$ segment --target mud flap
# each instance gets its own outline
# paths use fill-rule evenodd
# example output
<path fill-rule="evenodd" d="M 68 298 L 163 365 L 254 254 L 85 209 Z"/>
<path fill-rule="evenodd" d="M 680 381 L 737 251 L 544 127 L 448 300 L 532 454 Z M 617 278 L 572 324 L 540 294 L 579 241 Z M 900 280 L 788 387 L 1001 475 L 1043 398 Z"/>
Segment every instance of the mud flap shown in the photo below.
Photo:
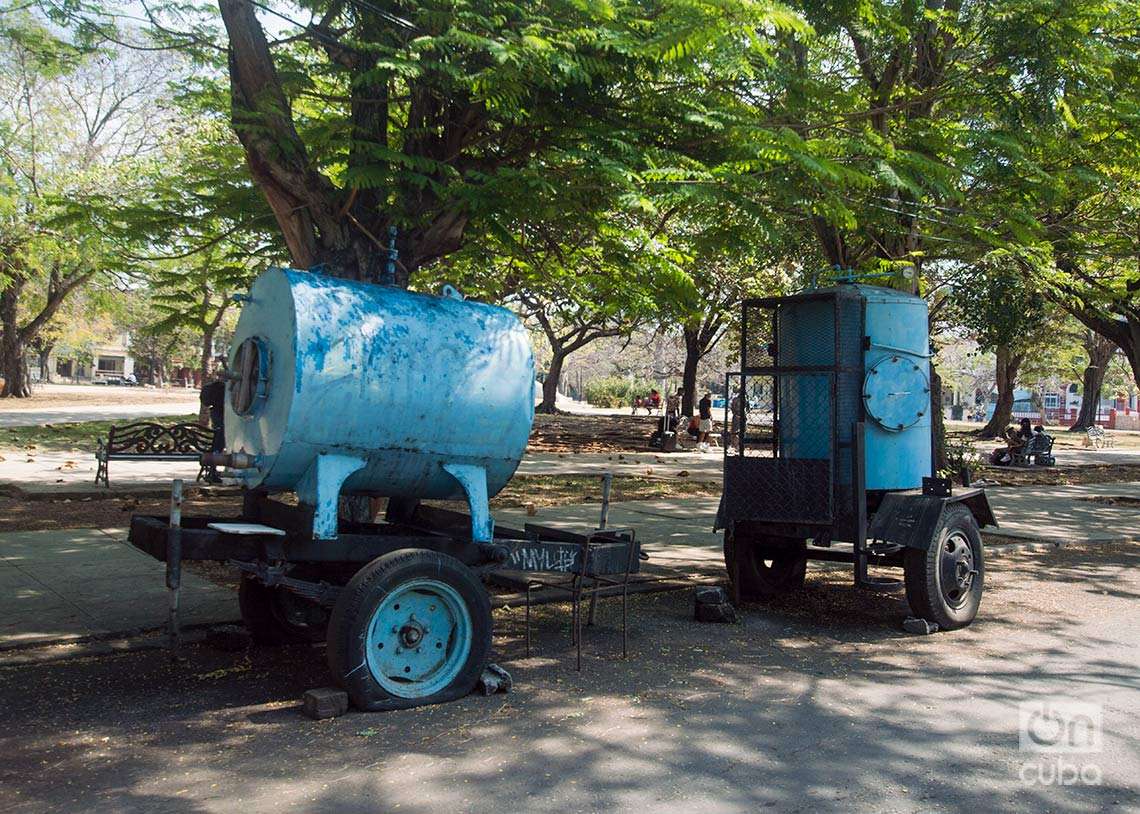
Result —
<path fill-rule="evenodd" d="M 945 508 L 948 504 L 961 503 L 970 510 L 980 528 L 987 526 L 998 526 L 983 489 L 972 489 L 948 496 L 893 492 L 885 495 L 871 522 L 868 535 L 872 540 L 892 543 L 911 548 L 925 550 L 934 536 Z"/>

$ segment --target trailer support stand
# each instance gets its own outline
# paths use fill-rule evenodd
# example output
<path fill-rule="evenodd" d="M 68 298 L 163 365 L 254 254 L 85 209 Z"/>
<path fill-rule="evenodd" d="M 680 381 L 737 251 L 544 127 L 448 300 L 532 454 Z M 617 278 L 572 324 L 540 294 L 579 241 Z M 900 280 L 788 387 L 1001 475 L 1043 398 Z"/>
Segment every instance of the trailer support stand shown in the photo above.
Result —
<path fill-rule="evenodd" d="M 867 518 L 864 459 L 864 432 L 865 426 L 863 422 L 855 422 L 852 431 L 852 476 L 854 521 L 853 546 L 855 562 L 855 580 L 857 587 L 868 584 L 867 535 Z"/>
<path fill-rule="evenodd" d="M 599 525 L 599 530 L 604 530 L 607 528 L 613 477 L 613 472 L 607 472 L 602 475 L 602 501 Z M 592 593 L 587 621 L 587 626 L 593 626 L 595 622 L 596 609 L 597 603 L 597 592 Z M 597 588 L 595 580 L 594 588 Z"/>
<path fill-rule="evenodd" d="M 179 654 L 180 638 L 179 610 L 180 598 L 182 554 L 181 519 L 183 496 L 183 479 L 174 479 L 172 483 L 169 522 L 170 526 L 167 537 L 166 566 L 166 583 L 168 590 L 168 641 L 171 657 L 177 659 Z"/>

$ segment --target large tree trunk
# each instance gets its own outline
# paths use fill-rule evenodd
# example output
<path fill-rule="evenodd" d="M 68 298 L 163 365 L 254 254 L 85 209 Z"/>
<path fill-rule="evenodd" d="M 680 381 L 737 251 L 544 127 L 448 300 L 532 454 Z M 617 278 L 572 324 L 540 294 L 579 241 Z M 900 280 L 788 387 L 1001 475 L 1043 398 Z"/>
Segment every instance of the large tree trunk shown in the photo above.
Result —
<path fill-rule="evenodd" d="M 564 348 L 558 347 L 553 350 L 552 357 L 546 377 L 543 383 L 543 399 L 536 411 L 545 414 L 552 414 L 557 413 L 556 402 L 558 387 L 564 364 L 565 359 L 568 353 Z"/>
<path fill-rule="evenodd" d="M 1117 347 L 1109 340 L 1089 329 L 1084 344 L 1090 360 L 1083 373 L 1081 407 L 1076 421 L 1068 430 L 1074 432 L 1085 432 L 1096 423 L 1099 402 L 1108 365 Z"/>
<path fill-rule="evenodd" d="M 330 276 L 377 281 L 385 273 L 388 225 L 395 219 L 391 212 L 383 212 L 382 198 L 369 189 L 340 189 L 310 161 L 306 147 L 294 125 L 290 103 L 277 71 L 273 56 L 251 0 L 217 0 L 228 39 L 232 126 L 245 150 L 251 176 L 271 207 L 295 267 L 308 268 L 321 264 Z M 441 205 L 433 192 L 410 187 L 397 190 L 397 209 L 419 222 L 397 234 L 396 244 L 400 254 L 395 273 L 396 283 L 407 288 L 409 276 L 424 264 L 460 249 L 469 217 L 465 204 Z M 373 152 L 358 147 L 370 143 L 386 146 L 389 121 L 386 80 L 376 77 L 376 56 L 347 47 L 327 36 L 318 38 L 334 60 L 349 68 L 353 148 L 349 150 L 348 167 L 375 161 Z M 478 131 L 484 118 L 482 104 L 457 98 L 443 107 L 412 89 L 408 117 L 410 134 L 402 146 L 406 153 L 446 162 Z M 361 14 L 361 25 L 375 24 L 371 10 Z M 442 139 L 433 130 L 442 129 Z"/>
<path fill-rule="evenodd" d="M 23 398 L 31 396 L 30 381 L 26 364 L 25 349 L 18 323 L 18 310 L 19 298 L 26 281 L 14 277 L 0 294 L 0 355 L 0 374 L 4 379 L 4 384 L 0 391 L 0 397 L 8 397 Z"/>
<path fill-rule="evenodd" d="M 1011 353 L 1007 347 L 999 347 L 996 352 L 996 383 L 998 395 L 994 413 L 989 422 L 977 433 L 981 438 L 997 438 L 1002 436 L 1012 419 L 1012 412 L 1018 371 L 1024 357 L 1024 353 Z"/>
<path fill-rule="evenodd" d="M 694 416 L 697 401 L 696 396 L 698 367 L 703 354 L 703 350 L 698 330 L 694 328 L 684 328 L 685 359 L 682 374 L 681 400 L 680 409 L 683 416 Z"/>
<path fill-rule="evenodd" d="M 214 336 L 216 328 L 212 326 L 204 331 L 200 353 L 199 370 L 203 388 L 209 382 L 211 374 L 211 366 Z M 199 416 L 199 423 L 205 425 L 209 423 L 209 409 L 204 403 L 200 405 Z"/>
<path fill-rule="evenodd" d="M 1136 385 L 1140 386 L 1140 307 L 1136 306 L 1140 299 L 1140 279 L 1126 282 L 1124 297 L 1107 305 L 1088 304 L 1074 289 L 1066 288 L 1067 296 L 1057 301 L 1087 328 L 1115 344 L 1125 356 L 1130 365 Z M 1077 280 L 1082 277 L 1080 266 L 1070 258 L 1062 255 L 1057 259 L 1057 267 Z"/>

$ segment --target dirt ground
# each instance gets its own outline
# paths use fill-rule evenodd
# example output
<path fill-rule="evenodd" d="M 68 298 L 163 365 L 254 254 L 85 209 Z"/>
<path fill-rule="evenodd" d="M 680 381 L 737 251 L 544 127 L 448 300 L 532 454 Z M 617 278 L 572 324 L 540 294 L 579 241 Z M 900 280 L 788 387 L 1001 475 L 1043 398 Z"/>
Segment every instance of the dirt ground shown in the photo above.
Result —
<path fill-rule="evenodd" d="M 31 398 L 0 398 L 0 411 L 41 407 L 62 407 L 81 404 L 122 405 L 148 404 L 175 401 L 197 400 L 198 391 L 187 388 L 157 388 L 137 386 L 131 387 L 104 385 L 82 385 L 50 384 L 35 387 Z"/>
<path fill-rule="evenodd" d="M 657 426 L 658 416 L 540 414 L 535 417 L 528 448 L 532 451 L 557 453 L 633 451 L 647 451 L 649 438 Z M 77 455 L 89 455 L 94 451 L 97 439 L 106 437 L 111 426 L 130 422 L 120 421 L 59 422 L 26 427 L 0 428 L 0 450 L 9 455 L 25 453 L 34 454 L 37 450 L 73 452 Z M 163 424 L 172 424 L 196 421 L 198 416 L 188 414 L 183 416 L 168 416 L 150 420 Z"/>
<path fill-rule="evenodd" d="M 975 480 L 982 479 L 1006 486 L 1080 485 L 1106 483 L 1127 482 L 1140 480 L 1140 464 L 1092 464 L 1075 467 L 1034 467 L 1022 468 L 983 466 L 972 475 Z"/>
<path fill-rule="evenodd" d="M 594 415 L 558 414 L 554 415 L 536 414 L 528 447 L 530 451 L 545 452 L 601 452 L 638 450 L 648 450 L 649 437 L 657 427 L 658 417 L 642 415 Z"/>
<path fill-rule="evenodd" d="M 323 646 L 224 652 L 194 644 L 177 665 L 159 650 L 0 668 L 0 704 L 6 720 L 0 735 L 0 809 L 17 814 L 51 811 L 233 812 L 513 811 L 796 812 L 837 811 L 948 812 L 1122 812 L 1139 810 L 1140 706 L 1135 656 L 1140 648 L 1140 547 L 1115 546 L 996 556 L 989 563 L 982 612 L 974 625 L 962 631 L 919 637 L 902 634 L 903 598 L 855 591 L 846 568 L 812 567 L 803 593 L 769 606 L 746 606 L 737 624 L 697 625 L 688 591 L 633 598 L 629 659 L 621 659 L 615 604 L 603 601 L 597 627 L 586 632 L 584 670 L 576 673 L 567 632 L 568 608 L 548 605 L 535 611 L 535 654 L 523 657 L 521 610 L 496 611 L 495 658 L 517 682 L 512 693 L 403 712 L 362 714 L 313 723 L 298 713 L 301 692 L 328 683 Z M 1018 705 L 1044 698 L 1078 699 L 1104 710 L 1102 751 L 1067 759 L 1095 761 L 1098 783 L 1061 786 L 1025 782 L 1025 767 L 1039 757 L 1018 751 Z"/>

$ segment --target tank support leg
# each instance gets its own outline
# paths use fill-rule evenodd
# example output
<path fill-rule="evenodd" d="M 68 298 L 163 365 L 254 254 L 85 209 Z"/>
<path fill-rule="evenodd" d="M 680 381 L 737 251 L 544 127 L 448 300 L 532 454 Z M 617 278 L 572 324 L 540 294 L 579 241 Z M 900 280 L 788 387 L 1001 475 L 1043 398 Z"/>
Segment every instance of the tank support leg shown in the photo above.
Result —
<path fill-rule="evenodd" d="M 297 485 L 296 492 L 301 502 L 313 507 L 313 539 L 332 540 L 338 536 L 338 502 L 342 486 L 348 477 L 365 466 L 365 461 L 359 457 L 336 454 L 319 454 Z"/>
<path fill-rule="evenodd" d="M 458 481 L 466 493 L 472 522 L 472 538 L 475 542 L 490 543 L 493 539 L 494 522 L 490 515 L 485 468 L 470 464 L 446 464 L 442 467 Z"/>

